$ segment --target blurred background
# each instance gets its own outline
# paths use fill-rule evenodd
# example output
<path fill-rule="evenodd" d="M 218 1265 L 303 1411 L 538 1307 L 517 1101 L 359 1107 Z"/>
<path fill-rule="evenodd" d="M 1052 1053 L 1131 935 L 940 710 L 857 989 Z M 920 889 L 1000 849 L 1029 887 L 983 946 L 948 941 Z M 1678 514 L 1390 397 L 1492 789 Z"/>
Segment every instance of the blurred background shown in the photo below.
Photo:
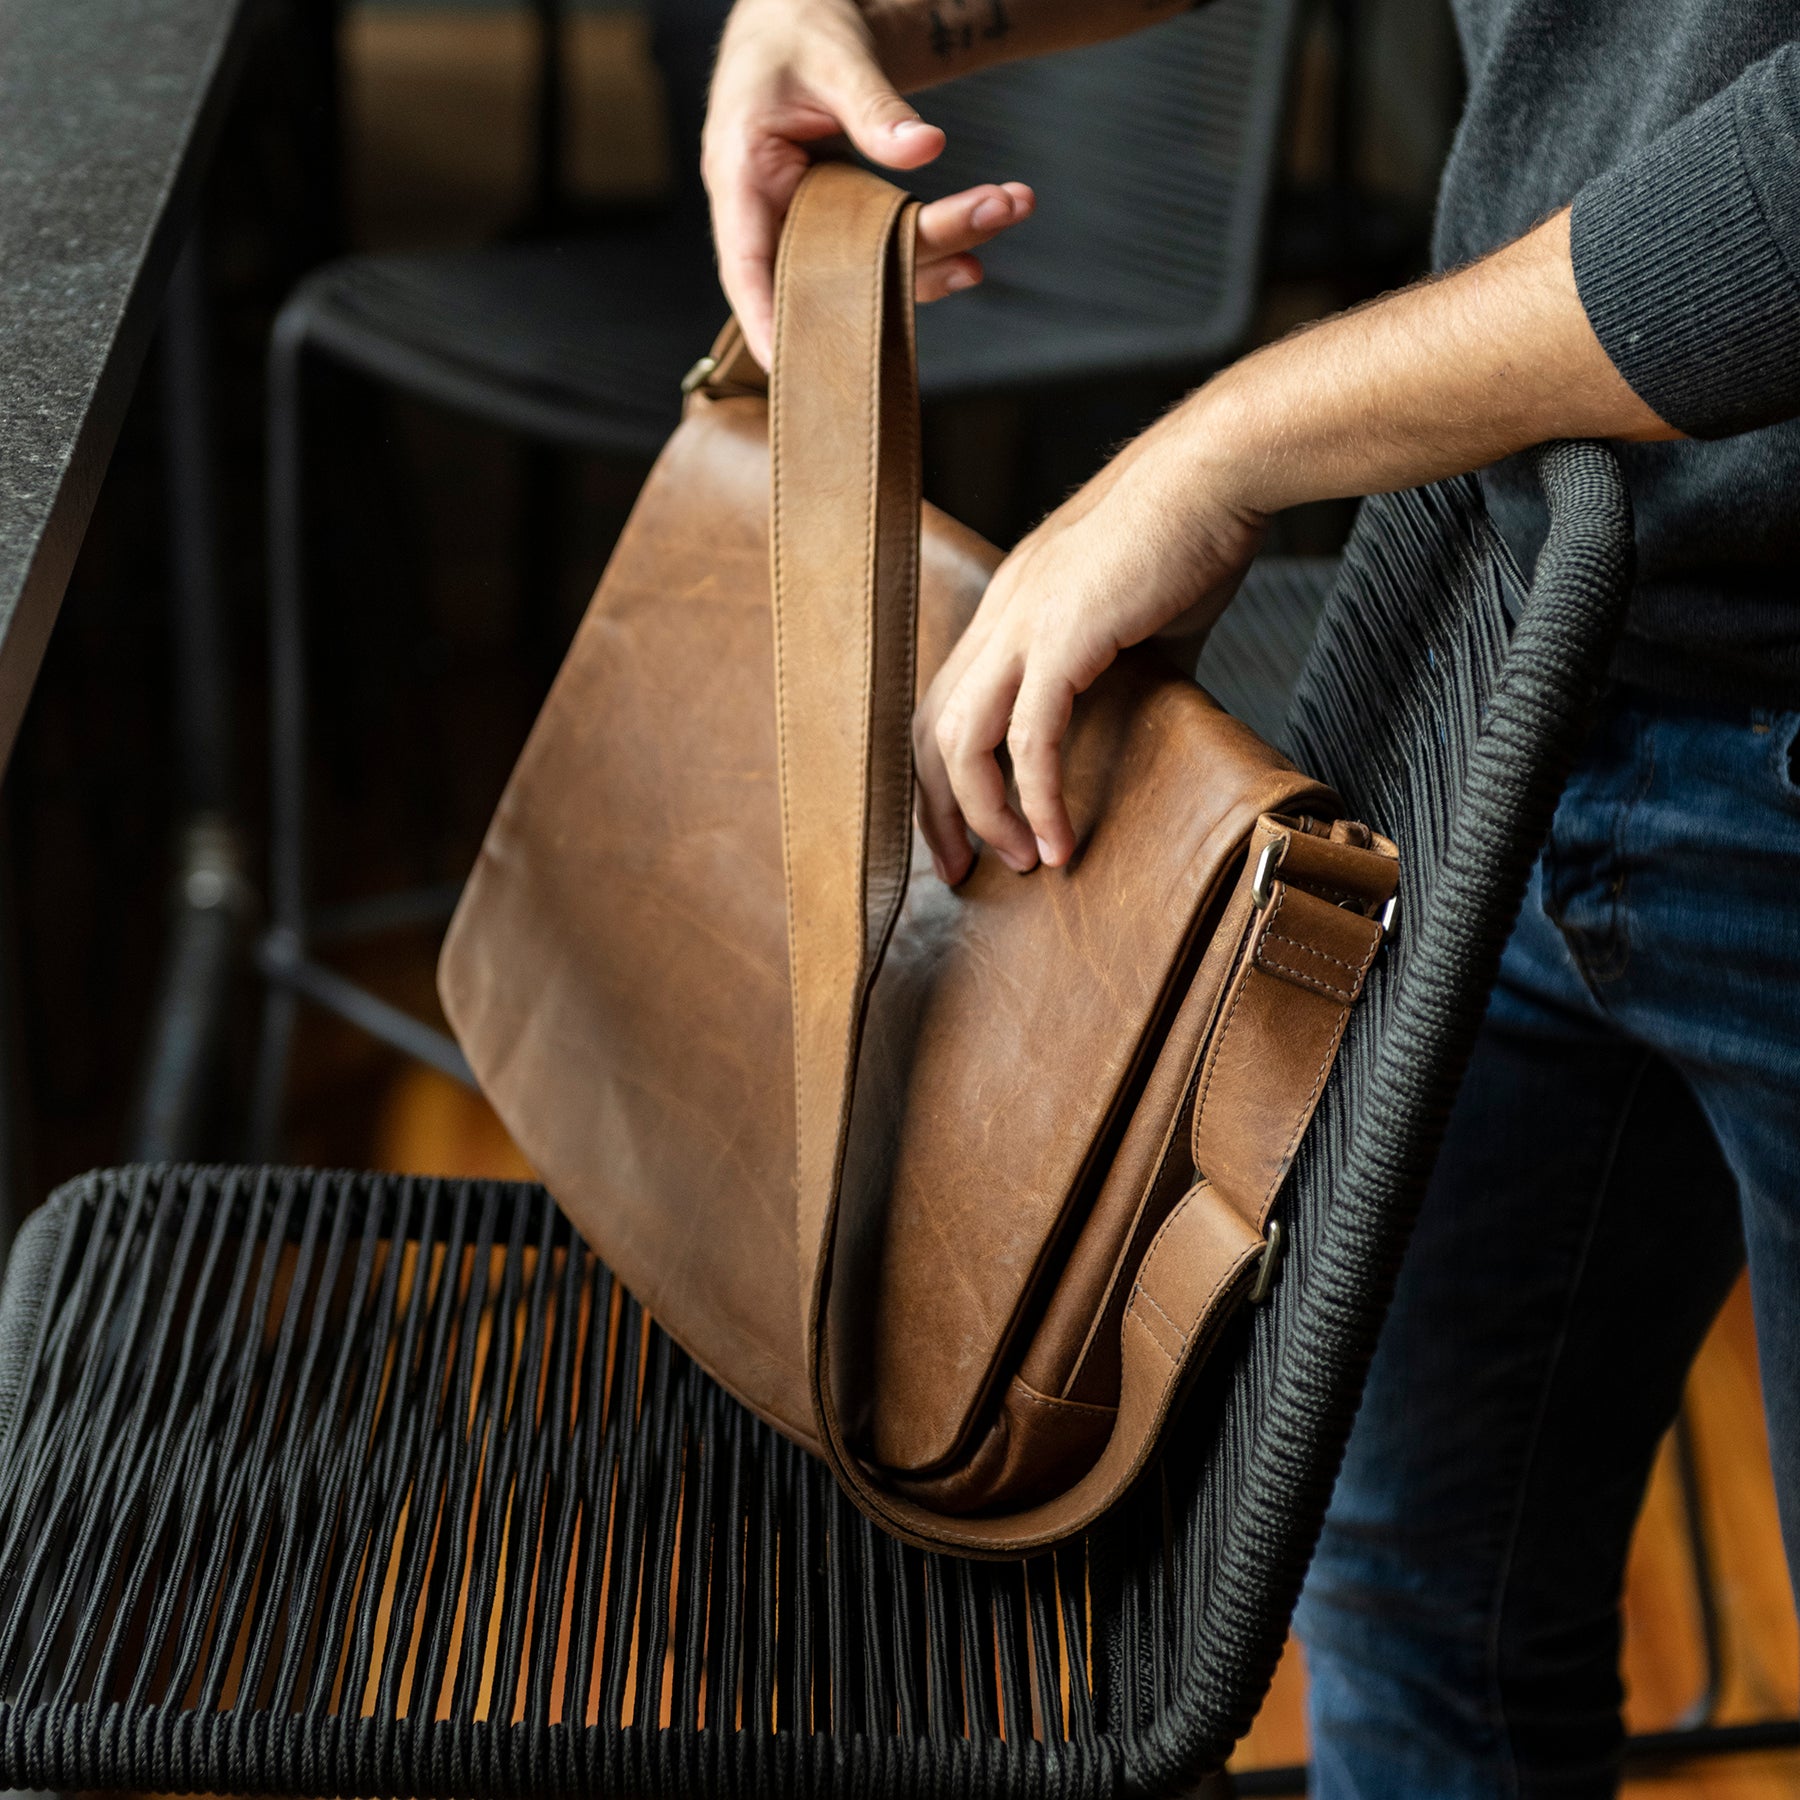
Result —
<path fill-rule="evenodd" d="M 722 2 L 588 5 L 289 1 L 266 8 L 211 181 L 184 300 L 128 416 L 0 802 L 0 1054 L 12 1072 L 0 1128 L 0 1179 L 24 1206 L 83 1169 L 142 1153 L 509 1176 L 529 1171 L 439 1043 L 432 973 L 446 908 L 676 402 L 675 383 L 719 323 L 693 169 L 700 103 Z M 928 492 L 1000 544 L 1014 540 L 1126 437 L 1229 356 L 1423 271 L 1435 185 L 1461 101 L 1455 40 L 1441 0 L 1220 0 L 1212 12 L 1071 73 L 1047 68 L 925 95 L 921 110 L 950 129 L 957 179 L 1037 179 L 1044 205 L 966 319 L 923 322 Z M 1665 1452 L 1632 1566 L 1625 1667 L 1634 1729 L 1791 1714 L 1800 1700 L 1800 1663 L 1768 1478 L 1748 1309 L 1735 1295 L 1696 1372 L 1688 1438 Z M 1800 1792 L 1800 1758 L 1773 1753 L 1661 1774 L 1642 1791 L 1739 1796 Z M 1303 1757 L 1302 1670 L 1292 1656 L 1239 1763 L 1248 1769 Z M 1326 558 L 1343 542 L 1351 508 L 1322 505 L 1278 522 L 1276 553 Z M 278 317 L 290 354 L 268 374 Z M 1140 219 L 1116 195 L 1148 184 Z"/>

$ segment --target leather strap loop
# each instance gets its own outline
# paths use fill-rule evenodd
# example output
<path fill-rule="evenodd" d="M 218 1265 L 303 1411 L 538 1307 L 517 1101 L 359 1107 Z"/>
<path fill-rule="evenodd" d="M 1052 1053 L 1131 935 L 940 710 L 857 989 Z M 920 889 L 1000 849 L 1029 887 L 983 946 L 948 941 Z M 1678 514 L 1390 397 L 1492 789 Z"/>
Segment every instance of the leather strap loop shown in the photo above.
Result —
<path fill-rule="evenodd" d="M 1394 892 L 1399 868 L 1392 851 L 1321 840 L 1303 832 L 1287 831 L 1277 880 L 1250 922 L 1246 947 L 1224 995 L 1196 1088 L 1191 1144 L 1195 1168 L 1260 1238 L 1336 1056 L 1348 1018 L 1384 938 L 1377 914 Z M 1264 818 L 1253 836 L 1245 879 L 1251 879 L 1263 849 L 1283 836 L 1282 822 Z"/>

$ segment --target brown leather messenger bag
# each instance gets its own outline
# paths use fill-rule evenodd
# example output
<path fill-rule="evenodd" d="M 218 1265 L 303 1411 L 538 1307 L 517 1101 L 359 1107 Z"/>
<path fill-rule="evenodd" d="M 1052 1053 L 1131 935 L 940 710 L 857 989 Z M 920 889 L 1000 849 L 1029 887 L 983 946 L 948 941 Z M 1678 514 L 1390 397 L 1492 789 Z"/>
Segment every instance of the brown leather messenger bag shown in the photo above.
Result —
<path fill-rule="evenodd" d="M 1143 1471 L 1185 1385 L 1237 1302 L 1273 1277 L 1280 1236 L 1270 1214 L 1381 943 L 1397 880 L 1394 846 L 1340 817 L 1336 800 L 1147 650 L 1128 652 L 1079 701 L 1065 747 L 1066 791 L 1081 847 L 1067 867 L 1017 877 L 989 855 L 951 892 L 912 851 L 910 713 L 1000 560 L 993 548 L 921 501 L 912 316 L 913 203 L 871 174 L 825 164 L 802 183 L 780 247 L 774 377 L 768 385 L 730 326 L 696 371 L 685 417 L 652 471 L 496 814 L 441 959 L 443 1003 L 485 1092 L 577 1227 L 681 1344 L 744 1404 L 824 1459 L 861 1508 L 902 1538 L 971 1553 L 1019 1554 L 1078 1531 Z"/>

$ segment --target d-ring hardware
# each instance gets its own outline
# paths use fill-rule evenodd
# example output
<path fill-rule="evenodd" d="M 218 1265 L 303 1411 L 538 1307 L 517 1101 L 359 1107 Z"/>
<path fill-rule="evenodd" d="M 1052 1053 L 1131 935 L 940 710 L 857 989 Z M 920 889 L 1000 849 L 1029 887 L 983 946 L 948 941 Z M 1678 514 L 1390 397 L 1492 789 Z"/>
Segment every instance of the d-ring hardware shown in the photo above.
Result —
<path fill-rule="evenodd" d="M 1260 910 L 1268 904 L 1272 895 L 1275 874 L 1289 846 L 1289 836 L 1284 833 L 1267 844 L 1260 854 L 1253 878 L 1251 892 L 1254 905 Z"/>
<path fill-rule="evenodd" d="M 1266 1300 L 1272 1288 L 1282 1255 L 1284 1242 L 1283 1228 L 1279 1220 L 1271 1220 L 1268 1225 L 1255 1279 L 1248 1296 L 1250 1304 L 1261 1304 Z"/>
<path fill-rule="evenodd" d="M 683 376 L 680 383 L 680 390 L 683 395 L 690 395 L 706 382 L 716 370 L 718 365 L 716 358 L 709 354 L 698 359 Z"/>

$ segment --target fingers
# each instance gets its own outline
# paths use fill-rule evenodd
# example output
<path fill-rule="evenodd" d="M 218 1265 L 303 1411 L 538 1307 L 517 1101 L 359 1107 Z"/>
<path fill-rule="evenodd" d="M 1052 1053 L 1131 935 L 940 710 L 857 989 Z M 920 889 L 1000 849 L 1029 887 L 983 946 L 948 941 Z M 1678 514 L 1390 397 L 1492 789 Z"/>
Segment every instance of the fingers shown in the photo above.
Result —
<path fill-rule="evenodd" d="M 984 279 L 984 270 L 979 260 L 973 256 L 961 256 L 944 260 L 918 272 L 915 285 L 915 299 L 920 304 L 928 304 L 978 285 Z"/>
<path fill-rule="evenodd" d="M 1029 663 L 1013 705 L 1006 737 L 1021 809 L 1034 836 L 1036 852 L 1044 865 L 1057 868 L 1068 861 L 1076 846 L 1062 791 L 1061 748 L 1068 729 L 1077 689 L 1065 674 L 1047 670 L 1044 656 Z"/>
<path fill-rule="evenodd" d="M 1015 872 L 1066 865 L 1075 853 L 1076 839 L 1064 793 L 1062 755 L 1076 699 L 1111 661 L 1117 646 L 1063 623 L 1022 636 L 1005 624 L 981 631 L 981 616 L 935 681 L 914 723 L 919 822 L 940 877 L 954 886 L 968 872 L 971 829 Z M 1007 780 L 996 751 L 1005 743 L 1017 792 L 1017 809 L 1008 802 Z"/>
<path fill-rule="evenodd" d="M 996 654 L 979 656 L 951 694 L 936 722 L 936 742 L 956 801 L 969 827 L 1011 868 L 1022 874 L 1035 867 L 1039 859 L 1033 831 L 1007 804 L 1005 780 L 995 753 L 1006 736 L 1020 677 L 1019 666 Z"/>
<path fill-rule="evenodd" d="M 914 724 L 914 765 L 916 784 L 916 817 L 939 879 L 954 887 L 965 877 L 974 860 L 966 825 L 949 780 L 935 734 L 935 716 L 922 706 Z"/>
<path fill-rule="evenodd" d="M 1030 216 L 1035 207 L 1035 194 L 1024 182 L 980 185 L 921 207 L 917 219 L 917 258 L 921 265 L 973 249 Z"/>
<path fill-rule="evenodd" d="M 926 304 L 976 285 L 984 275 L 980 261 L 967 253 L 1029 217 L 1036 206 L 1033 191 L 1021 182 L 983 185 L 923 206 L 918 216 L 916 299 Z"/>
<path fill-rule="evenodd" d="M 940 154 L 946 141 L 941 129 L 926 122 L 886 79 L 871 53 L 859 46 L 831 58 L 813 80 L 854 146 L 873 161 L 890 168 L 909 169 L 920 167 Z"/>
<path fill-rule="evenodd" d="M 773 306 L 773 275 L 778 219 L 768 199 L 747 180 L 732 180 L 712 193 L 711 204 L 720 283 L 753 357 L 766 369 L 772 361 Z"/>

